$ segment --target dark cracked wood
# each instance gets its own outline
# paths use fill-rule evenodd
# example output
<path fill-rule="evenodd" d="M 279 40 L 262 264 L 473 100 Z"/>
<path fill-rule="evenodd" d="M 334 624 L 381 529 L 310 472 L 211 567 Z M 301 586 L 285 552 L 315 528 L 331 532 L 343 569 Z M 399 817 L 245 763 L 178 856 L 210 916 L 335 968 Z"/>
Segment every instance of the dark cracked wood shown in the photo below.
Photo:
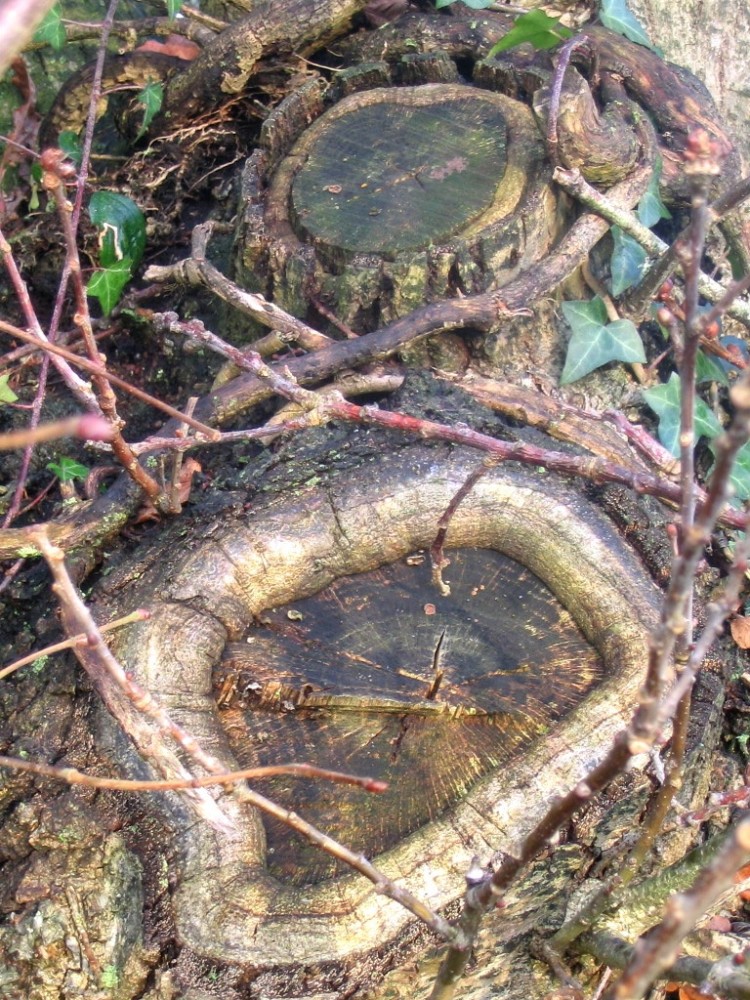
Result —
<path fill-rule="evenodd" d="M 598 656 L 551 591 L 527 568 L 493 550 L 467 549 L 450 552 L 450 595 L 440 596 L 431 583 L 428 558 L 419 554 L 369 574 L 342 578 L 312 598 L 266 612 L 241 642 L 228 644 L 214 676 L 223 724 L 232 748 L 243 767 L 270 765 L 282 759 L 313 760 L 317 765 L 388 781 L 387 793 L 364 797 L 359 789 L 342 787 L 333 795 L 324 785 L 279 778 L 266 785 L 267 795 L 368 857 L 382 853 L 453 805 L 480 777 L 507 762 L 519 748 L 542 735 L 585 696 L 602 674 Z M 270 873 L 297 882 L 319 881 L 343 869 L 275 820 L 265 818 Z"/>

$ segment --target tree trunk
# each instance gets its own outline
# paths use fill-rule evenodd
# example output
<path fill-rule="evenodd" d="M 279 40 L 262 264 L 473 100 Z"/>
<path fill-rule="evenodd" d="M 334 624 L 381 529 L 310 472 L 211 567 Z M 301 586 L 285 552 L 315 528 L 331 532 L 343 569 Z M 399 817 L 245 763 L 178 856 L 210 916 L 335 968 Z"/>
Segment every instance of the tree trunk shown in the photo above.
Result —
<path fill-rule="evenodd" d="M 677 3 L 672 0 L 630 0 L 628 5 L 648 31 L 652 42 L 662 49 L 667 60 L 691 70 L 705 85 L 715 101 L 742 154 L 746 168 L 750 161 L 750 135 L 746 126 L 750 116 L 750 82 L 746 58 L 750 41 L 750 9 L 744 0 L 708 0 Z"/>

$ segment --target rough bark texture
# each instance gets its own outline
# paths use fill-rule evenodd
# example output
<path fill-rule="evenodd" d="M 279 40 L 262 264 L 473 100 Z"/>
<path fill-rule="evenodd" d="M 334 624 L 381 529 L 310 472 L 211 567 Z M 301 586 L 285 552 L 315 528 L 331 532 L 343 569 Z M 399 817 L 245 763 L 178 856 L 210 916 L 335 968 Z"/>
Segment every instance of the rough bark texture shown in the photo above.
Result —
<path fill-rule="evenodd" d="M 747 54 L 750 44 L 750 9 L 744 0 L 705 0 L 701 2 L 677 3 L 672 0 L 631 0 L 629 7 L 649 31 L 650 39 L 664 51 L 665 58 L 681 66 L 687 67 L 701 79 L 713 97 L 723 117 L 741 149 L 746 165 L 750 163 L 750 134 L 746 125 L 750 117 L 750 79 L 748 75 Z"/>
<path fill-rule="evenodd" d="M 186 121 L 245 89 L 261 57 L 269 53 L 279 58 L 306 54 L 344 33 L 351 27 L 352 19 L 364 8 L 365 0 L 290 0 L 284 3 L 262 2 L 254 5 L 251 13 L 233 24 L 219 35 L 174 83 L 166 94 L 163 115 L 167 123 Z"/>

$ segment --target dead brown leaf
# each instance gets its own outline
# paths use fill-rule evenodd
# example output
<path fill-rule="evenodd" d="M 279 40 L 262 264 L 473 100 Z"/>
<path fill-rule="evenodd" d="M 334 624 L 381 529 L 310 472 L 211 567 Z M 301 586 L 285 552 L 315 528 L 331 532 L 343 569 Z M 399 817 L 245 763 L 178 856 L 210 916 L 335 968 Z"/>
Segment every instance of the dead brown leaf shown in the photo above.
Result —
<path fill-rule="evenodd" d="M 744 649 L 750 648 L 750 617 L 737 615 L 730 621 L 730 628 L 733 639 L 739 648 Z"/>
<path fill-rule="evenodd" d="M 198 45 L 180 35 L 172 34 L 164 42 L 149 40 L 138 47 L 138 51 L 153 52 L 176 57 L 188 61 L 194 60 L 201 51 Z"/>

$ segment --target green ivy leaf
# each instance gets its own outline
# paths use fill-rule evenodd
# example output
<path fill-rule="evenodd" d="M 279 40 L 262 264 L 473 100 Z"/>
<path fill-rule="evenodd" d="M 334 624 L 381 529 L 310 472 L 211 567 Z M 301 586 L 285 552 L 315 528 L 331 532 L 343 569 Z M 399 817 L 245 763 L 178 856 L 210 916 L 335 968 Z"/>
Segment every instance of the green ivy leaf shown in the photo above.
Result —
<path fill-rule="evenodd" d="M 550 49 L 564 39 L 572 37 L 573 32 L 564 26 L 556 19 L 551 17 L 540 9 L 535 9 L 515 19 L 513 28 L 497 43 L 492 47 L 488 55 L 492 57 L 499 53 L 524 43 L 530 43 L 536 49 Z"/>
<path fill-rule="evenodd" d="M 660 193 L 660 182 L 662 171 L 662 161 L 660 157 L 656 161 L 647 190 L 642 197 L 638 205 L 637 214 L 640 221 L 645 227 L 652 228 L 661 219 L 671 219 L 671 214 L 662 201 Z"/>
<path fill-rule="evenodd" d="M 677 373 L 672 373 L 667 384 L 657 386 L 642 393 L 647 405 L 659 416 L 658 435 L 660 441 L 675 457 L 679 457 L 680 449 L 679 443 L 680 423 L 680 381 Z M 713 438 L 721 432 L 721 425 L 712 410 L 700 399 L 696 397 L 694 422 L 696 441 L 701 437 Z"/>
<path fill-rule="evenodd" d="M 627 7 L 625 0 L 602 0 L 600 12 L 600 17 L 603 24 L 611 30 L 626 37 L 632 41 L 650 48 L 653 48 L 646 32 L 636 18 Z"/>
<path fill-rule="evenodd" d="M 173 20 L 181 10 L 184 0 L 167 0 L 167 5 L 168 17 Z"/>
<path fill-rule="evenodd" d="M 610 264 L 611 270 L 612 294 L 617 297 L 630 287 L 639 283 L 642 278 L 648 262 L 648 255 L 641 245 L 632 237 L 624 232 L 617 226 L 613 226 L 611 230 L 614 243 L 614 248 Z"/>
<path fill-rule="evenodd" d="M 156 114 L 160 111 L 163 101 L 164 89 L 162 84 L 158 82 L 153 82 L 145 85 L 138 96 L 137 101 L 144 106 L 144 114 L 143 121 L 135 139 L 140 139 L 146 132 Z"/>
<path fill-rule="evenodd" d="M 0 376 L 0 404 L 7 404 L 17 402 L 18 397 L 9 386 L 10 372 L 7 372 Z"/>
<path fill-rule="evenodd" d="M 92 195 L 89 204 L 89 215 L 93 224 L 100 230 L 100 263 L 105 269 L 127 258 L 130 262 L 131 268 L 136 266 L 144 253 L 146 238 L 145 219 L 140 209 L 130 198 L 115 192 L 99 191 Z"/>
<path fill-rule="evenodd" d="M 599 367 L 613 360 L 628 362 L 643 362 L 647 359 L 636 326 L 629 320 L 608 321 L 605 305 L 601 298 L 597 297 L 589 301 L 565 302 L 562 307 L 565 317 L 573 332 L 569 344 L 561 380 L 562 385 L 573 382 Z"/>
<path fill-rule="evenodd" d="M 715 358 L 706 354 L 699 350 L 696 359 L 696 380 L 698 384 L 709 382 L 714 382 L 723 385 L 729 385 L 725 371 Z"/>
<path fill-rule="evenodd" d="M 62 22 L 61 16 L 60 5 L 56 4 L 48 12 L 43 19 L 33 36 L 34 43 L 50 45 L 54 49 L 60 51 L 63 47 L 67 39 L 65 27 Z"/>
<path fill-rule="evenodd" d="M 750 498 L 750 441 L 739 450 L 735 459 L 730 476 L 730 481 L 734 490 L 734 495 L 731 500 L 740 502 Z"/>
<path fill-rule="evenodd" d="M 112 264 L 108 267 L 95 271 L 88 283 L 86 289 L 88 295 L 98 300 L 105 316 L 109 314 L 120 299 L 122 291 L 132 276 L 132 268 L 130 259 L 126 258 Z"/>
<path fill-rule="evenodd" d="M 58 143 L 59 147 L 78 169 L 82 161 L 82 151 L 80 137 L 74 132 L 66 130 L 60 133 L 58 137 Z"/>
<path fill-rule="evenodd" d="M 63 483 L 67 483 L 77 479 L 83 479 L 89 474 L 89 469 L 84 465 L 66 456 L 61 456 L 59 462 L 49 462 L 46 467 L 50 471 Z"/>

